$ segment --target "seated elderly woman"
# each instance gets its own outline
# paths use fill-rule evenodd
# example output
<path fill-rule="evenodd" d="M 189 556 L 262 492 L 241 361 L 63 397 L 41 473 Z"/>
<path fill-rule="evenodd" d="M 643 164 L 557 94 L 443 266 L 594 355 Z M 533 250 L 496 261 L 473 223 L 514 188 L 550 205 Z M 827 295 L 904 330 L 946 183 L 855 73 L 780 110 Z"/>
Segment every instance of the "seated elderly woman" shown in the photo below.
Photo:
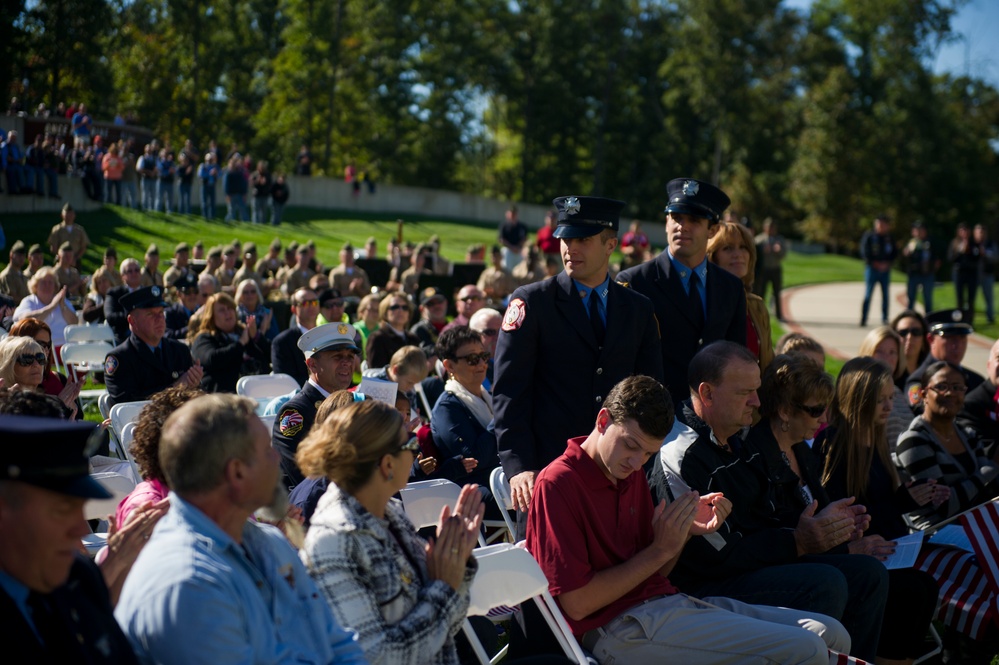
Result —
<path fill-rule="evenodd" d="M 60 289 L 55 269 L 48 266 L 39 269 L 30 279 L 28 283 L 30 295 L 24 298 L 13 313 L 14 322 L 30 317 L 39 319 L 50 326 L 53 348 L 57 355 L 59 350 L 65 341 L 64 330 L 67 325 L 79 324 L 79 317 L 67 299 L 66 287 Z"/>
<path fill-rule="evenodd" d="M 255 317 L 250 315 L 245 326 L 237 319 L 235 302 L 229 294 L 219 293 L 210 297 L 205 305 L 199 331 L 194 340 L 191 351 L 192 357 L 201 364 L 204 370 L 201 387 L 205 392 L 224 392 L 235 393 L 237 381 L 243 375 L 266 373 L 270 358 L 270 345 L 257 329 Z"/>
<path fill-rule="evenodd" d="M 297 450 L 297 463 L 305 475 L 329 477 L 332 481 L 313 516 L 302 556 L 340 624 L 357 631 L 359 643 L 371 664 L 458 664 L 454 639 L 461 626 L 469 604 L 469 587 L 478 566 L 471 553 L 475 546 L 484 509 L 480 495 L 472 485 L 463 487 L 453 514 L 448 506 L 442 509 L 436 540 L 429 544 L 420 537 L 393 495 L 406 486 L 419 445 L 406 429 L 401 415 L 388 405 L 368 399 L 337 410 L 326 421 L 313 429 Z"/>
<path fill-rule="evenodd" d="M 895 460 L 901 478 L 906 481 L 913 479 L 931 479 L 951 490 L 947 501 L 939 505 L 926 505 L 911 513 L 913 522 L 920 528 L 925 528 L 987 501 L 999 494 L 999 463 L 986 457 L 981 442 L 975 430 L 958 427 L 954 420 L 963 408 L 967 385 L 959 368 L 945 361 L 938 361 L 927 368 L 920 381 L 920 394 L 924 407 L 923 414 L 914 418 L 909 427 L 899 438 L 895 451 Z"/>
<path fill-rule="evenodd" d="M 6 388 L 17 386 L 20 390 L 35 392 L 44 394 L 42 384 L 47 356 L 42 346 L 29 336 L 9 336 L 0 340 L 0 378 Z M 60 400 L 65 408 L 67 420 L 76 418 L 77 410 L 74 396 L 68 395 Z"/>
<path fill-rule="evenodd" d="M 168 497 L 169 491 L 165 475 L 160 466 L 159 457 L 159 444 L 162 427 L 169 416 L 188 401 L 205 394 L 202 390 L 176 385 L 152 396 L 149 404 L 143 407 L 138 419 L 130 449 L 143 479 L 118 505 L 115 516 L 115 523 L 119 529 L 129 522 L 130 517 L 134 511 L 149 502 L 155 504 Z"/>
<path fill-rule="evenodd" d="M 758 359 L 761 369 L 765 369 L 774 357 L 774 352 L 771 334 L 770 318 L 766 303 L 762 298 L 752 292 L 752 286 L 757 258 L 754 238 L 751 231 L 741 223 L 721 222 L 707 245 L 707 258 L 741 280 L 745 288 L 747 304 L 747 347 Z"/>
<path fill-rule="evenodd" d="M 898 390 L 893 381 L 892 369 L 881 361 L 870 357 L 859 357 L 848 361 L 841 370 L 829 410 L 830 426 L 818 436 L 815 446 L 825 454 L 822 483 L 832 501 L 852 497 L 867 509 L 871 522 L 863 537 L 848 544 L 850 552 L 869 555 L 884 561 L 895 549 L 894 539 L 907 535 L 908 529 L 901 515 L 922 505 L 939 504 L 946 500 L 949 490 L 932 482 L 901 484 L 891 459 L 885 430 L 890 418 L 893 393 Z M 908 663 L 922 654 L 922 637 L 926 634 L 937 604 L 938 589 L 936 580 L 926 572 L 912 568 L 889 569 L 889 592 L 877 651 L 879 658 Z M 895 343 L 894 337 L 888 336 L 886 340 Z"/>
<path fill-rule="evenodd" d="M 244 279 L 239 283 L 235 293 L 235 301 L 238 306 L 237 314 L 244 325 L 252 314 L 256 319 L 258 329 L 261 330 L 266 340 L 271 343 L 279 332 L 278 323 L 271 310 L 264 306 L 260 287 L 254 279 Z"/>
<path fill-rule="evenodd" d="M 10 330 L 10 335 L 17 337 L 29 337 L 35 340 L 43 349 L 46 354 L 46 361 L 44 375 L 41 383 L 44 393 L 58 397 L 64 404 L 76 406 L 76 419 L 83 419 L 83 410 L 79 398 L 82 382 L 69 379 L 64 375 L 53 370 L 54 355 L 52 347 L 52 334 L 50 328 L 45 322 L 29 317 L 15 323 Z"/>
<path fill-rule="evenodd" d="M 881 326 L 870 331 L 866 336 L 860 346 L 858 355 L 872 357 L 887 366 L 892 374 L 895 387 L 892 397 L 892 407 L 886 426 L 886 435 L 889 451 L 893 452 L 899 437 L 909 426 L 913 418 L 913 414 L 903 390 L 898 385 L 898 379 L 905 374 L 905 358 L 903 352 L 903 339 L 888 326 Z"/>
<path fill-rule="evenodd" d="M 499 464 L 496 437 L 493 428 L 492 396 L 482 385 L 485 378 L 490 354 L 486 350 L 479 333 L 465 326 L 457 326 L 442 332 L 437 343 L 437 350 L 448 376 L 443 393 L 434 405 L 431 421 L 433 439 L 439 454 L 437 475 L 461 484 L 466 482 L 477 483 L 486 505 L 488 519 L 500 519 L 499 510 L 488 488 L 490 474 Z"/>

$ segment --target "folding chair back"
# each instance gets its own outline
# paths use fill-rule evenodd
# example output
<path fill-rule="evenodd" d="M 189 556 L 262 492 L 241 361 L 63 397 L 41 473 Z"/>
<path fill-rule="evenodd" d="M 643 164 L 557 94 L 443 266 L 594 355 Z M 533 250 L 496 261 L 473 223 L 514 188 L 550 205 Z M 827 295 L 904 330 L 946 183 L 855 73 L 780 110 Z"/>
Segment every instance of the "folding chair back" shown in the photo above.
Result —
<path fill-rule="evenodd" d="M 116 473 L 98 473 L 90 476 L 111 493 L 112 497 L 108 499 L 95 499 L 87 501 L 85 505 L 85 516 L 86 520 L 103 519 L 109 514 L 114 514 L 119 503 L 135 488 L 136 484 L 132 478 Z"/>
<path fill-rule="evenodd" d="M 286 374 L 280 373 L 265 375 L 253 375 L 241 377 L 238 381 L 236 390 L 237 394 L 257 399 L 266 398 L 272 398 L 298 391 L 301 387 L 294 378 Z"/>
<path fill-rule="evenodd" d="M 494 498 L 498 505 L 506 527 L 513 538 L 516 531 L 515 523 L 509 512 L 514 509 L 512 498 L 512 494 L 510 485 L 501 466 L 499 466 L 490 473 L 490 488 Z"/>
<path fill-rule="evenodd" d="M 127 402 L 118 403 L 111 407 L 109 414 L 112 430 L 119 441 L 121 440 L 122 430 L 126 423 L 137 421 L 142 409 L 150 402 L 146 399 L 145 401 Z"/>
<path fill-rule="evenodd" d="M 65 344 L 85 342 L 100 341 L 111 343 L 113 345 L 115 339 L 112 328 L 107 324 L 82 324 L 78 325 L 68 325 L 64 327 Z"/>
<path fill-rule="evenodd" d="M 462 488 L 450 480 L 442 479 L 433 480 L 412 482 L 400 491 L 403 507 L 410 520 L 418 530 L 427 527 L 436 526 L 438 522 L 442 508 L 446 505 L 454 509 L 457 503 Z M 484 539 L 480 531 L 478 540 L 480 546 L 486 545 Z"/>
<path fill-rule="evenodd" d="M 110 410 L 111 406 L 110 401 L 110 395 L 105 391 L 98 399 L 98 406 L 102 419 L 107 419 L 110 414 Z"/>

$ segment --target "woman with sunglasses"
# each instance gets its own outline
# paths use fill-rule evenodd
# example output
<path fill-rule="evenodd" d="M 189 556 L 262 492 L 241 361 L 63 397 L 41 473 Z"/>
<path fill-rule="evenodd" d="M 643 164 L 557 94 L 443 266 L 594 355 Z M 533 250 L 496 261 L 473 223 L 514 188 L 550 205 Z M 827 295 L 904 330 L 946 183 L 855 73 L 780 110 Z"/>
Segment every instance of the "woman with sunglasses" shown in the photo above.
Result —
<path fill-rule="evenodd" d="M 489 489 L 489 475 L 499 464 L 496 436 L 491 426 L 493 419 L 492 396 L 483 386 L 491 353 L 486 351 L 480 334 L 464 325 L 445 330 L 437 341 L 437 351 L 448 377 L 442 394 L 433 408 L 431 423 L 432 436 L 439 453 L 437 476 L 446 478 L 459 484 L 476 482 L 483 497 L 488 519 L 500 519 L 501 515 Z"/>
<path fill-rule="evenodd" d="M 366 344 L 366 359 L 368 369 L 382 368 L 389 363 L 394 353 L 404 346 L 420 346 L 420 339 L 408 329 L 414 306 L 404 291 L 397 291 L 387 295 L 379 304 L 379 316 L 381 324 L 369 337 Z"/>
<path fill-rule="evenodd" d="M 928 481 L 951 488 L 946 501 L 928 504 L 911 513 L 914 524 L 920 528 L 925 528 L 991 499 L 999 493 L 999 464 L 986 456 L 981 442 L 975 430 L 958 427 L 955 420 L 963 408 L 967 386 L 959 367 L 945 361 L 939 361 L 929 366 L 922 377 L 920 394 L 924 405 L 923 415 L 915 417 L 907 431 L 900 436 L 895 452 L 895 461 L 902 479 Z"/>
<path fill-rule="evenodd" d="M 42 384 L 47 356 L 40 345 L 29 337 L 17 336 L 8 336 L 0 341 L 0 375 L 6 388 L 16 386 L 21 390 L 43 393 Z M 75 419 L 77 411 L 76 406 L 73 400 L 62 400 L 66 414 L 66 419 Z"/>
<path fill-rule="evenodd" d="M 79 398 L 82 382 L 70 380 L 62 374 L 52 370 L 54 358 L 52 348 L 52 333 L 47 323 L 30 317 L 16 323 L 11 327 L 10 336 L 31 338 L 41 346 L 46 358 L 41 386 L 44 393 L 56 397 L 68 407 L 76 408 L 76 419 L 83 419 L 83 410 Z"/>
<path fill-rule="evenodd" d="M 394 495 L 405 487 L 420 445 L 405 428 L 402 416 L 394 408 L 374 400 L 364 400 L 334 411 L 328 420 L 316 426 L 298 448 L 296 460 L 306 476 L 328 476 L 332 481 L 312 518 L 302 556 L 340 624 L 356 631 L 360 645 L 371 664 L 455 664 L 459 662 L 454 639 L 464 620 L 469 602 L 469 588 L 478 566 L 472 554 L 484 511 L 481 495 L 470 485 L 463 488 L 453 513 L 447 506 L 442 510 L 436 540 L 429 544 L 419 536 Z"/>
<path fill-rule="evenodd" d="M 258 328 L 262 333 L 267 342 L 272 342 L 279 332 L 277 321 L 271 310 L 263 305 L 260 289 L 256 281 L 252 279 L 244 279 L 239 284 L 236 290 L 235 297 L 238 317 L 242 323 L 246 324 L 249 316 L 254 316 L 258 324 Z"/>
<path fill-rule="evenodd" d="M 906 381 L 909 375 L 921 366 L 929 352 L 927 337 L 928 327 L 922 315 L 912 310 L 904 310 L 892 320 L 890 326 L 901 338 L 903 342 L 902 347 L 904 362 L 904 370 L 901 377 L 896 378 L 895 383 L 900 389 L 904 389 Z"/>
<path fill-rule="evenodd" d="M 949 489 L 932 481 L 920 484 L 912 482 L 901 484 L 892 462 L 885 431 L 892 409 L 892 397 L 897 388 L 893 382 L 892 372 L 884 362 L 872 357 L 859 357 L 846 362 L 838 378 L 829 412 L 830 426 L 818 435 L 815 445 L 825 456 L 822 484 L 830 501 L 854 497 L 857 503 L 865 506 L 871 521 L 862 538 L 849 542 L 850 553 L 869 555 L 884 561 L 895 551 L 895 539 L 909 533 L 902 514 L 923 506 L 938 505 L 947 499 Z M 923 640 L 937 604 L 938 587 L 935 579 L 924 571 L 912 568 L 889 570 L 889 591 L 877 653 L 879 661 L 908 662 L 922 654 Z"/>

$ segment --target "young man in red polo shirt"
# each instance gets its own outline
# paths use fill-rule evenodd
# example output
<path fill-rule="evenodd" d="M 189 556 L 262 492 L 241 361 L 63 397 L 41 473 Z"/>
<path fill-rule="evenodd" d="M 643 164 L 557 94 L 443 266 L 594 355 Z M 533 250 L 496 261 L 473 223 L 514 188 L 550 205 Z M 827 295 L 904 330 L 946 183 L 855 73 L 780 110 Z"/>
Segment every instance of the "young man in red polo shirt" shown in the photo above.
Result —
<path fill-rule="evenodd" d="M 602 662 L 653 663 L 719 663 L 756 657 L 779 663 L 828 663 L 827 647 L 848 654 L 850 647 L 849 635 L 834 618 L 787 609 L 751 605 L 718 596 L 699 600 L 678 592 L 667 577 L 689 537 L 716 532 L 730 512 L 731 504 L 719 493 L 698 496 L 693 490 L 654 508 L 642 466 L 659 449 L 674 420 L 672 401 L 663 386 L 650 377 L 632 376 L 620 382 L 609 392 L 590 435 L 569 440 L 567 450 L 538 475 L 528 516 L 527 546 L 545 571 L 550 587 L 577 639 Z"/>

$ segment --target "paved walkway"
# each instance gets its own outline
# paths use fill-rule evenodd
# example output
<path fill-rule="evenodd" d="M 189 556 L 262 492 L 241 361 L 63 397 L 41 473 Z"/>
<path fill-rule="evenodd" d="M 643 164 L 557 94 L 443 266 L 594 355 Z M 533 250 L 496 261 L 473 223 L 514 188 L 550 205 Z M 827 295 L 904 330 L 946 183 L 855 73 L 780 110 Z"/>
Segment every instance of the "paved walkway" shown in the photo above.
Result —
<path fill-rule="evenodd" d="M 880 324 L 881 298 L 880 289 L 876 288 L 873 298 L 868 326 L 864 328 L 859 326 L 864 289 L 863 282 L 845 282 L 797 287 L 783 290 L 784 328 L 790 331 L 802 332 L 813 337 L 823 345 L 830 356 L 846 360 L 855 356 L 866 333 Z M 975 371 L 984 374 L 989 350 L 995 340 L 976 334 L 971 336 L 964 364 Z M 906 300 L 904 283 L 892 283 L 890 292 L 889 320 L 904 309 Z"/>

